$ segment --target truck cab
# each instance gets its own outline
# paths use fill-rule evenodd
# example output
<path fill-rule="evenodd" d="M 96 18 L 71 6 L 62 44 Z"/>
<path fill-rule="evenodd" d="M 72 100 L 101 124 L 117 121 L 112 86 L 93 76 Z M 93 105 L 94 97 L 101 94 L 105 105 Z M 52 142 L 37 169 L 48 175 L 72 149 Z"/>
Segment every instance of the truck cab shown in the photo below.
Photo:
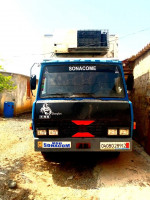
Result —
<path fill-rule="evenodd" d="M 129 100 L 127 90 L 122 64 L 123 63 L 117 60 L 83 59 L 71 59 L 65 60 L 60 59 L 58 60 L 49 60 L 41 63 L 41 67 L 37 91 L 36 99 L 33 105 L 32 112 L 32 124 L 35 147 L 35 151 L 48 152 L 90 152 L 111 151 L 115 152 L 128 151 L 132 150 L 133 117 L 133 111 L 132 104 Z M 31 82 L 31 89 L 34 88 L 35 77 L 32 77 Z"/>

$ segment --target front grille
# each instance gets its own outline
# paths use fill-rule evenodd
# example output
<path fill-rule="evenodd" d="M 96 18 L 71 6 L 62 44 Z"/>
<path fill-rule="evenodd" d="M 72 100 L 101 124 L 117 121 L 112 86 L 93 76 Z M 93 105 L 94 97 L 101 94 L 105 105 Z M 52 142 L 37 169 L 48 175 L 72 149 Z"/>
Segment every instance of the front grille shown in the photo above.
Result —
<path fill-rule="evenodd" d="M 64 120 L 60 121 L 52 121 L 46 122 L 45 120 L 42 124 L 41 121 L 39 124 L 37 121 L 36 126 L 36 128 L 42 128 L 40 127 L 47 129 L 58 129 L 60 138 L 71 137 L 75 134 L 79 132 L 88 132 L 92 134 L 96 137 L 107 137 L 107 131 L 108 127 L 118 127 L 116 128 L 123 127 L 130 127 L 130 123 L 128 122 L 113 122 L 103 121 L 97 120 L 89 125 L 77 125 L 72 122 L 73 121 L 67 120 Z M 52 137 L 51 135 L 50 137 Z"/>
<path fill-rule="evenodd" d="M 87 131 L 94 135 L 96 137 L 106 137 L 107 135 L 107 128 L 106 123 L 104 124 L 103 122 L 97 121 L 91 124 L 87 127 Z"/>

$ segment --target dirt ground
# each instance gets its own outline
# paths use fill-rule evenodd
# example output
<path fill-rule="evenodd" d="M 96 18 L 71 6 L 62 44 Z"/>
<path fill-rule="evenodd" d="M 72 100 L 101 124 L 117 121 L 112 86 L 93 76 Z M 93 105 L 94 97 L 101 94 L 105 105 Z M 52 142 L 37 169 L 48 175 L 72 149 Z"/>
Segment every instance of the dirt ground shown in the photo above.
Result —
<path fill-rule="evenodd" d="M 78 200 L 145 200 L 149 200 L 150 196 L 150 157 L 144 152 L 142 147 L 134 141 L 133 144 L 133 152 L 122 152 L 118 158 L 112 157 L 112 155 L 108 153 L 91 153 L 77 154 L 73 153 L 54 154 L 50 157 L 49 161 L 45 161 L 39 152 L 34 151 L 32 131 L 29 128 L 29 124 L 31 120 L 31 114 L 27 114 L 19 117 L 10 119 L 0 118 L 0 200 Z"/>

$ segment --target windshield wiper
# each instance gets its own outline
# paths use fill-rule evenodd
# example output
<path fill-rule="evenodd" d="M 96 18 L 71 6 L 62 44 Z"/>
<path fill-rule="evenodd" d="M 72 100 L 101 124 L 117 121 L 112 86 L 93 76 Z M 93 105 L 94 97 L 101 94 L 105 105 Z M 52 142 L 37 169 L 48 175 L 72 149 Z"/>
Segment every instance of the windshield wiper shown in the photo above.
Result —
<path fill-rule="evenodd" d="M 53 94 L 48 94 L 42 95 L 42 98 L 62 98 L 60 97 L 65 98 L 101 98 L 94 93 L 65 93 L 61 94 L 59 93 L 55 93 Z"/>
<path fill-rule="evenodd" d="M 63 97 L 61 98 L 66 98 L 71 97 L 69 96 L 73 94 L 71 93 L 64 93 L 62 94 L 58 93 L 54 93 L 52 94 L 46 94 L 41 96 L 44 98 L 51 98 L 51 97 L 56 98 Z"/>
<path fill-rule="evenodd" d="M 95 94 L 93 93 L 75 93 L 71 96 L 69 97 L 85 97 L 89 98 L 90 97 L 91 98 L 95 97 Z"/>

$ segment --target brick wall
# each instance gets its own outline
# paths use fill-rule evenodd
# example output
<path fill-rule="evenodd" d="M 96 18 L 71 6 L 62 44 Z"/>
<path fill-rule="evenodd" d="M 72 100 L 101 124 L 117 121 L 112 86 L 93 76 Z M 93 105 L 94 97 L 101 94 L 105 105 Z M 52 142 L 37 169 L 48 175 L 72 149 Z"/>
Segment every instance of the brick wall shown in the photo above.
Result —
<path fill-rule="evenodd" d="M 134 90 L 132 94 L 132 98 L 131 99 L 133 103 L 135 120 L 137 123 L 137 128 L 135 136 L 136 140 L 143 145 L 146 151 L 150 154 L 150 49 L 149 51 L 145 53 L 141 56 L 135 60 L 134 65 L 133 76 L 134 74 Z"/>

